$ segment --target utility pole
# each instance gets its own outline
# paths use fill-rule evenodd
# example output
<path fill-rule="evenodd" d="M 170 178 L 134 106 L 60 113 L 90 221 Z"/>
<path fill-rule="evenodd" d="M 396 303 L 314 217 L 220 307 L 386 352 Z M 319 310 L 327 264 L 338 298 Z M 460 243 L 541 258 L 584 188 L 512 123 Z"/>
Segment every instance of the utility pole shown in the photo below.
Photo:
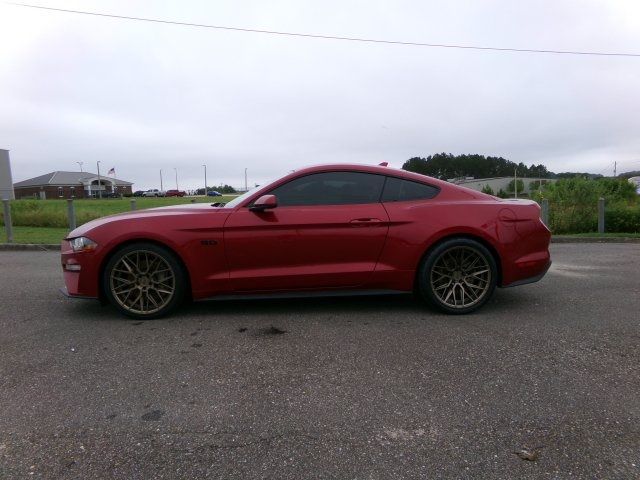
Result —
<path fill-rule="evenodd" d="M 80 172 L 84 172 L 83 171 L 82 167 L 83 163 L 82 161 L 78 161 L 75 163 L 78 163 L 80 167 Z"/>
<path fill-rule="evenodd" d="M 204 175 L 205 185 L 204 194 L 206 197 L 208 193 L 207 190 L 207 169 L 206 164 L 201 165 L 204 167 Z"/>
<path fill-rule="evenodd" d="M 539 178 L 539 189 L 541 192 L 541 184 L 542 186 L 541 179 L 541 169 L 540 166 L 538 170 Z"/>
<path fill-rule="evenodd" d="M 614 179 L 617 175 L 617 163 L 618 162 L 614 161 Z"/>
<path fill-rule="evenodd" d="M 179 190 L 178 185 L 178 178 L 177 169 L 178 168 L 174 167 L 175 173 L 176 189 L 177 190 Z"/>
<path fill-rule="evenodd" d="M 247 168 L 245 168 L 245 192 L 248 191 L 247 180 Z"/>
<path fill-rule="evenodd" d="M 162 169 L 160 169 L 160 190 L 162 193 L 163 189 L 163 184 Z"/>
<path fill-rule="evenodd" d="M 518 198 L 517 193 L 517 168 L 514 168 L 514 188 L 515 196 L 516 200 Z"/>
<path fill-rule="evenodd" d="M 101 180 L 99 164 L 101 163 L 101 161 L 97 161 L 98 180 L 98 194 L 100 199 L 102 198 L 101 189 Z"/>

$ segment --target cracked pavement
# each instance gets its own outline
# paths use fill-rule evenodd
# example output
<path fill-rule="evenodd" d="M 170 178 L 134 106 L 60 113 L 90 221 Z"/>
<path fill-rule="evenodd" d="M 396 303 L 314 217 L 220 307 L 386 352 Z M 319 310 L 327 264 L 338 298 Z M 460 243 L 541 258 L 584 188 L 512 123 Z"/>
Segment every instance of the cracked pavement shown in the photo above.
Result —
<path fill-rule="evenodd" d="M 62 284 L 58 252 L 0 252 L 0 407 L 0 478 L 154 479 L 159 478 L 281 479 L 318 478 L 388 479 L 395 478 L 640 478 L 640 244 L 553 244 L 553 267 L 540 283 L 498 291 L 479 313 L 463 317 L 443 316 L 407 296 L 211 302 L 188 305 L 171 318 L 145 322 L 125 319 L 94 301 L 68 300 L 56 291 Z"/>

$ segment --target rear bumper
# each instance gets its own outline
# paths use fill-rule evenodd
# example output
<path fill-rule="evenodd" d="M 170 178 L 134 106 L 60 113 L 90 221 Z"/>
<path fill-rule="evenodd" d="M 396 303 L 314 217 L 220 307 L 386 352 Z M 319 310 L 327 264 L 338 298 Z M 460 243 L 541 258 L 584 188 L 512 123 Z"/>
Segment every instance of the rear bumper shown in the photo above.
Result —
<path fill-rule="evenodd" d="M 517 280 L 508 284 L 501 285 L 502 288 L 506 288 L 518 286 L 537 282 L 543 278 L 552 264 L 551 260 L 548 261 L 541 272 L 529 277 Z"/>

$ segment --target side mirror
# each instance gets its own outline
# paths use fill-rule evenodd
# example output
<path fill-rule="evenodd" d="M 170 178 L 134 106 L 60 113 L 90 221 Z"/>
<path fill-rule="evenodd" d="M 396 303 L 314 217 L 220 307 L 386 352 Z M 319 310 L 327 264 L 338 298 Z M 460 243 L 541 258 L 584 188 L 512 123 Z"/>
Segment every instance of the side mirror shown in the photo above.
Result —
<path fill-rule="evenodd" d="M 262 212 L 268 209 L 277 208 L 277 197 L 274 195 L 263 195 L 254 202 L 249 208 L 251 211 L 258 212 Z"/>

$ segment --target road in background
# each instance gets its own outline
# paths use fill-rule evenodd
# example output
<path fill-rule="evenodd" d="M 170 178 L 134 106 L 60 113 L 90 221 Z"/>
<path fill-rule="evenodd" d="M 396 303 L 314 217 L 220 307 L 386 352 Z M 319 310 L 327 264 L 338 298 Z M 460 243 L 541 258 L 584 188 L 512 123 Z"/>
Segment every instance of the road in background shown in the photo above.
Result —
<path fill-rule="evenodd" d="M 552 246 L 553 267 L 539 284 L 500 290 L 479 313 L 462 317 L 441 315 L 408 297 L 196 303 L 168 319 L 144 322 L 124 319 L 96 302 L 65 299 L 56 290 L 62 283 L 58 252 L 0 252 L 0 478 L 296 478 L 639 478 L 640 473 L 640 244 L 563 244 Z"/>

